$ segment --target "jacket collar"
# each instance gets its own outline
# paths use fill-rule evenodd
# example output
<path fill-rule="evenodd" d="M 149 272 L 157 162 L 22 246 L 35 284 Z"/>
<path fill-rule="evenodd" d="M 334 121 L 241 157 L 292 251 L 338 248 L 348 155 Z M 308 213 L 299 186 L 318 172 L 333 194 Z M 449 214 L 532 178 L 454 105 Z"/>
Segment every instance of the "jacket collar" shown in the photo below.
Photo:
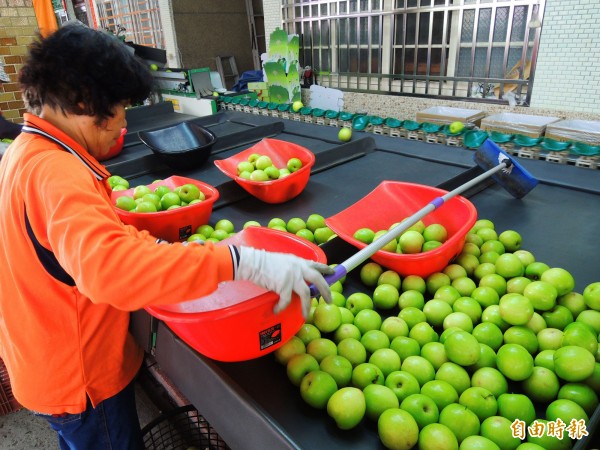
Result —
<path fill-rule="evenodd" d="M 24 113 L 24 125 L 21 132 L 40 135 L 54 142 L 78 158 L 95 176 L 99 180 L 105 180 L 110 174 L 102 164 L 100 163 L 79 144 L 59 129 L 43 119 L 30 113 Z"/>

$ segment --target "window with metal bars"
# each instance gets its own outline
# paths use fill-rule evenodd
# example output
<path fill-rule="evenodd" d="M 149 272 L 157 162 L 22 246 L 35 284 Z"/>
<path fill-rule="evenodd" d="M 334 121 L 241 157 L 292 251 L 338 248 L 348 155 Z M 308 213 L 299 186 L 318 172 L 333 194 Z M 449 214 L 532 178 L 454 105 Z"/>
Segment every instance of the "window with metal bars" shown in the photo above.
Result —
<path fill-rule="evenodd" d="M 505 102 L 510 99 L 521 105 L 528 105 L 530 101 L 539 41 L 541 23 L 546 0 L 282 0 L 282 14 L 283 28 L 290 34 L 299 34 L 301 41 L 299 63 L 301 67 L 310 66 L 317 75 L 317 82 L 322 85 L 352 91 L 386 94 L 397 94 L 495 102 Z"/>
<path fill-rule="evenodd" d="M 160 17 L 158 0 L 93 0 L 98 16 L 99 28 L 108 30 L 117 35 L 121 35 L 128 41 L 132 41 L 138 44 L 158 48 L 165 48 L 164 37 Z"/>

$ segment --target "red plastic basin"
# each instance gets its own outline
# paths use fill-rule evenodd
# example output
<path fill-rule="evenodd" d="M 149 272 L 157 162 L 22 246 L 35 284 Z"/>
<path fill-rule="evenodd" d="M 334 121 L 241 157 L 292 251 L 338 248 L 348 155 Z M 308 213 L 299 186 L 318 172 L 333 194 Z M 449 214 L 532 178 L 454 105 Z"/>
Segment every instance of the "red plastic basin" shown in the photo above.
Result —
<path fill-rule="evenodd" d="M 184 341 L 198 352 L 213 359 L 223 361 L 242 361 L 256 358 L 274 351 L 294 336 L 304 323 L 300 299 L 294 294 L 290 306 L 275 315 L 273 310 L 279 298 L 277 294 L 247 281 L 221 282 L 214 294 L 191 301 L 172 305 L 146 307 L 146 311 L 163 321 Z M 325 253 L 317 246 L 293 234 L 263 227 L 250 227 L 215 245 L 244 245 L 269 251 L 292 253 L 304 258 L 326 263 Z"/>
<path fill-rule="evenodd" d="M 265 138 L 253 146 L 224 160 L 214 160 L 215 165 L 226 175 L 233 179 L 250 194 L 263 201 L 272 204 L 285 202 L 299 195 L 308 183 L 311 169 L 315 161 L 315 156 L 311 151 L 297 144 L 277 139 Z M 269 156 L 276 167 L 281 168 L 286 167 L 288 160 L 295 157 L 301 160 L 303 166 L 298 170 L 283 178 L 269 181 L 254 181 L 240 178 L 237 173 L 237 167 L 240 162 L 246 161 L 252 153 Z"/>
<path fill-rule="evenodd" d="M 354 204 L 337 214 L 326 219 L 326 223 L 339 237 L 360 249 L 367 246 L 353 237 L 357 229 L 365 227 L 376 231 L 389 228 L 393 224 L 412 215 L 424 207 L 435 198 L 443 196 L 448 191 L 428 186 L 403 182 L 383 181 L 378 187 Z M 477 219 L 477 211 L 473 204 L 464 197 L 458 196 L 449 200 L 422 219 L 426 226 L 435 222 L 444 225 L 448 233 L 448 238 L 440 247 L 423 253 L 413 254 L 401 254 L 380 250 L 370 258 L 385 267 L 394 270 L 403 276 L 414 275 L 426 277 L 435 272 L 440 271 L 457 255 L 461 252 L 467 234 Z"/>
<path fill-rule="evenodd" d="M 172 176 L 163 180 L 148 185 L 152 191 L 159 185 L 164 185 L 173 188 L 190 183 L 195 185 L 205 194 L 205 198 L 202 202 L 170 210 L 146 213 L 140 213 L 125 211 L 115 206 L 115 210 L 123 223 L 131 225 L 141 230 L 148 230 L 152 235 L 170 242 L 185 241 L 201 225 L 208 223 L 214 202 L 219 198 L 219 192 L 215 187 L 194 179 L 178 176 Z M 113 205 L 118 197 L 126 195 L 133 196 L 133 188 L 121 191 L 112 191 L 111 198 Z"/>

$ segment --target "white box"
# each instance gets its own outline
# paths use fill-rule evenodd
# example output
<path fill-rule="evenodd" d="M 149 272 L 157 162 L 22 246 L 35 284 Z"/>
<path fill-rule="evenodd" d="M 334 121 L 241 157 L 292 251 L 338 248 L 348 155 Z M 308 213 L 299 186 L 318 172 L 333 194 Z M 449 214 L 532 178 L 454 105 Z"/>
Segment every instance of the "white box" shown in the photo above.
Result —
<path fill-rule="evenodd" d="M 173 103 L 174 112 L 197 116 L 204 116 L 216 114 L 217 110 L 216 101 L 212 99 L 189 97 L 181 96 L 170 94 L 162 94 L 163 101 L 169 101 Z"/>

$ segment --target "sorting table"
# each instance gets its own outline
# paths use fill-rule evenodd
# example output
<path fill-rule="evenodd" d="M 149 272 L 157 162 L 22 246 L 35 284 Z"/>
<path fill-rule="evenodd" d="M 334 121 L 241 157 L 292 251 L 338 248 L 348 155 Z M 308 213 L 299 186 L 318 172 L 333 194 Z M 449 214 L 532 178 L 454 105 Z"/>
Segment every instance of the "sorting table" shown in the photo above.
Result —
<path fill-rule="evenodd" d="M 230 219 L 238 230 L 249 219 L 265 224 L 273 217 L 292 218 L 317 213 L 327 217 L 335 214 L 363 197 L 384 180 L 412 182 L 451 190 L 481 172 L 472 160 L 473 150 L 358 132 L 349 143 L 340 143 L 336 128 L 276 118 L 229 111 L 199 118 L 177 114 L 162 105 L 139 110 L 128 119 L 130 132 L 123 153 L 106 164 L 111 172 L 129 178 L 133 185 L 149 182 L 175 173 L 134 137 L 137 130 L 161 127 L 178 121 L 189 120 L 207 127 L 218 136 L 209 161 L 201 167 L 177 174 L 201 180 L 217 187 L 221 193 L 211 216 L 211 224 L 222 218 Z M 188 399 L 193 403 L 231 447 L 240 449 L 289 448 L 366 449 L 383 448 L 377 436 L 376 424 L 366 420 L 353 430 L 339 431 L 325 412 L 313 409 L 303 402 L 296 387 L 289 382 L 284 369 L 270 354 L 254 360 L 235 363 L 217 362 L 204 357 L 182 341 L 163 323 L 141 311 L 133 314 L 132 329 L 139 342 L 153 354 L 161 368 Z M 534 160 L 518 160 L 530 173 L 540 180 L 540 184 L 522 199 L 516 200 L 501 187 L 490 181 L 465 193 L 477 208 L 479 218 L 491 219 L 499 230 L 514 229 L 523 236 L 523 248 L 532 251 L 537 259 L 553 267 L 563 267 L 574 275 L 579 293 L 588 283 L 599 281 L 600 253 L 596 242 L 600 223 L 600 171 Z M 306 147 L 315 152 L 316 160 L 309 183 L 301 195 L 286 203 L 274 205 L 266 204 L 250 196 L 214 166 L 214 159 L 223 159 L 249 147 L 265 137 L 287 140 Z M 356 250 L 337 238 L 323 245 L 329 263 L 340 263 Z M 579 442 L 577 448 L 584 448 L 597 438 L 598 409 L 588 425 L 589 437 Z M 357 285 L 356 272 L 348 276 L 348 290 Z"/>

